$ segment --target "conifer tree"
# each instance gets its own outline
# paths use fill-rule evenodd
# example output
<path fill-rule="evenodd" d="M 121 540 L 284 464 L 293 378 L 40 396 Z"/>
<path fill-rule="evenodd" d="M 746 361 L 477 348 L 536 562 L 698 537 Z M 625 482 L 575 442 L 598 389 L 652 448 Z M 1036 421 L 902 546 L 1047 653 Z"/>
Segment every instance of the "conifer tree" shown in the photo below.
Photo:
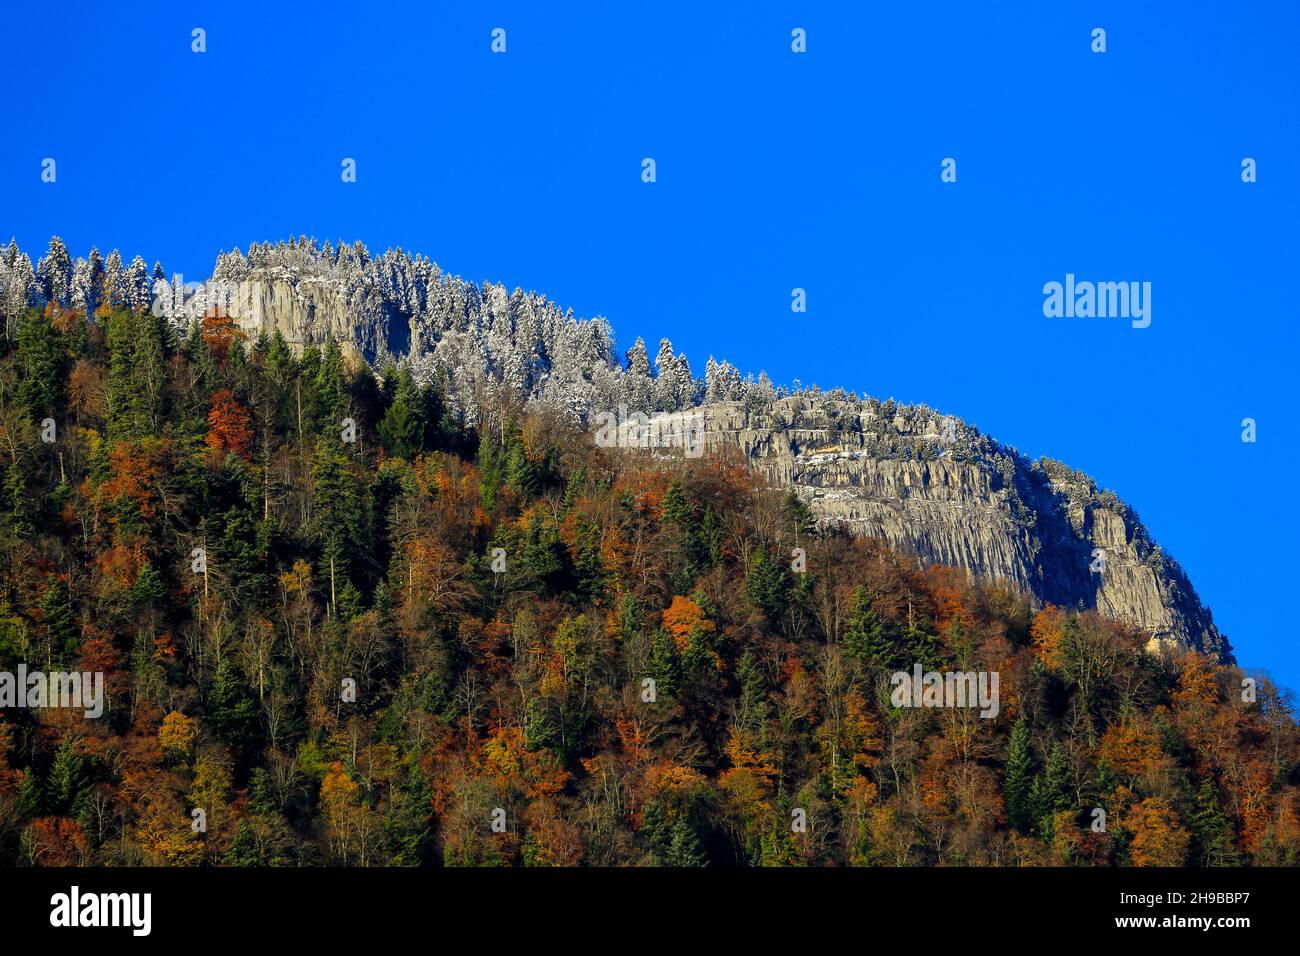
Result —
<path fill-rule="evenodd" d="M 79 794 L 87 782 L 88 777 L 85 764 L 85 759 L 77 750 L 76 742 L 70 737 L 65 739 L 56 752 L 50 771 L 47 793 L 50 805 L 49 809 L 64 815 L 70 815 Z"/>
<path fill-rule="evenodd" d="M 1047 763 L 1043 774 L 1035 779 L 1031 791 L 1030 801 L 1034 818 L 1041 832 L 1050 839 L 1053 829 L 1053 817 L 1056 812 L 1073 808 L 1072 770 L 1068 754 L 1059 743 L 1054 743 L 1049 751 Z"/>
<path fill-rule="evenodd" d="M 845 652 L 869 667 L 886 668 L 893 665 L 897 652 L 896 644 L 887 632 L 886 625 L 875 610 L 865 588 L 858 586 L 853 593 L 845 620 L 843 636 Z"/>
<path fill-rule="evenodd" d="M 746 594 L 752 606 L 762 611 L 769 621 L 775 623 L 779 620 L 786 607 L 790 581 L 784 567 L 771 560 L 764 549 L 760 549 L 751 562 L 745 585 Z"/>
<path fill-rule="evenodd" d="M 671 842 L 665 860 L 666 865 L 672 867 L 704 867 L 708 865 L 706 853 L 697 835 L 683 815 L 673 826 Z"/>
<path fill-rule="evenodd" d="M 1014 726 L 1010 738 L 1004 778 L 1004 795 L 1008 822 L 1017 829 L 1025 833 L 1032 824 L 1035 812 L 1034 801 L 1034 788 L 1036 776 L 1036 763 L 1032 747 L 1030 729 L 1023 716 Z"/>
<path fill-rule="evenodd" d="M 46 316 L 34 310 L 29 310 L 18 319 L 18 343 L 17 360 L 19 371 L 18 400 L 35 422 L 62 411 L 64 383 L 68 363 L 63 338 Z"/>
<path fill-rule="evenodd" d="M 1233 828 L 1221 806 L 1211 782 L 1207 780 L 1202 782 L 1195 795 L 1192 812 L 1188 821 L 1193 838 L 1192 851 L 1195 861 L 1204 866 L 1239 866 L 1240 858 L 1233 844 Z"/>
<path fill-rule="evenodd" d="M 751 648 L 746 648 L 742 654 L 737 666 L 736 675 L 740 688 L 737 719 L 743 729 L 760 733 L 768 717 L 769 708 L 766 681 Z"/>
<path fill-rule="evenodd" d="M 408 370 L 403 370 L 397 377 L 397 382 L 392 399 L 378 426 L 378 436 L 386 452 L 392 457 L 410 460 L 423 450 L 425 425 L 421 411 L 421 399 Z"/>
<path fill-rule="evenodd" d="M 17 461 L 13 460 L 6 466 L 4 480 L 4 491 L 7 531 L 16 539 L 23 540 L 32 538 L 36 531 L 35 522 L 36 518 L 34 504 L 28 491 L 25 477 Z"/>
<path fill-rule="evenodd" d="M 42 624 L 46 630 L 49 645 L 55 653 L 66 659 L 75 654 L 78 648 L 80 636 L 76 621 L 72 598 L 66 583 L 52 574 L 47 580 L 47 586 L 41 600 Z"/>
<path fill-rule="evenodd" d="M 324 432 L 337 431 L 343 418 L 347 415 L 349 404 L 349 392 L 345 374 L 342 352 L 338 342 L 331 336 L 321 353 L 320 365 L 316 371 L 314 393 L 317 426 Z"/>

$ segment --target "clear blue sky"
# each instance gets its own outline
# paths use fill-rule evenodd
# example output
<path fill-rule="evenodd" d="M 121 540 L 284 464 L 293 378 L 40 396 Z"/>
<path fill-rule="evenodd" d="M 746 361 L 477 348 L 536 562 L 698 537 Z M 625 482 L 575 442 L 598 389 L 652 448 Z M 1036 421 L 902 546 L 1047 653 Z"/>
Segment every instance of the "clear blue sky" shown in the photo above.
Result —
<path fill-rule="evenodd" d="M 1131 504 L 1168 551 L 1181 561 L 1245 664 L 1300 687 L 1300 643 L 1293 633 L 1297 549 L 1295 380 L 1300 66 L 1300 14 L 1294 2 L 915 4 L 761 2 L 744 4 L 520 3 L 411 3 L 10 5 L 0 48 L 8 84 L 0 146 L 0 231 L 36 254 L 57 232 L 76 255 L 116 247 L 198 280 L 221 249 L 304 234 L 426 253 L 454 274 L 538 290 L 585 316 L 607 315 L 622 345 L 669 336 L 700 374 L 709 353 L 782 381 L 839 385 L 956 414 L 1032 456 L 1049 455 L 1088 472 Z M 1152 282 L 1152 325 L 1042 316 L 1042 285 L 1070 272 L 1082 278 Z M 1258 419 L 1259 442 L 1242 444 L 1240 419 Z M 958 160 L 958 183 L 940 183 L 942 158 Z M 791 313 L 790 290 L 807 288 L 808 313 Z M 40 183 L 41 159 L 57 159 L 58 183 Z M 341 158 L 357 159 L 358 183 L 340 182 Z M 492 28 L 507 29 L 507 54 L 489 52 Z M 792 28 L 807 29 L 808 53 L 790 52 Z M 641 183 L 641 159 L 657 159 L 658 183 Z M 1258 183 L 1241 183 L 1241 160 L 1257 159 Z M 191 53 L 192 28 L 206 29 L 208 53 Z M 1090 52 L 1092 28 L 1107 30 L 1107 53 Z"/>

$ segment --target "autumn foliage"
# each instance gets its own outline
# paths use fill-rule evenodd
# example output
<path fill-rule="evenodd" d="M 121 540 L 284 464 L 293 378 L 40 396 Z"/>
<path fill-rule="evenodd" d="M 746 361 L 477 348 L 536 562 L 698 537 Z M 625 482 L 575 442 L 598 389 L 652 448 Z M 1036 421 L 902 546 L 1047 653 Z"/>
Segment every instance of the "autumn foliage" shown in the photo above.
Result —
<path fill-rule="evenodd" d="M 211 409 L 207 417 L 209 428 L 205 442 L 218 455 L 232 453 L 251 461 L 252 431 L 250 424 L 251 417 L 248 411 L 240 405 L 233 392 L 227 389 L 221 389 L 211 395 Z"/>
<path fill-rule="evenodd" d="M 1300 860 L 1300 743 L 1289 695 L 1227 662 L 1153 643 L 1123 623 L 1049 605 L 892 552 L 881 543 L 814 529 L 800 500 L 764 484 L 738 455 L 682 459 L 598 447 L 561 414 L 484 387 L 466 421 L 434 384 L 349 368 L 335 342 L 298 351 L 277 337 L 250 339 L 219 314 L 190 329 L 169 329 L 146 312 L 106 311 L 93 321 L 75 314 L 32 318 L 57 350 L 58 445 L 8 440 L 0 454 L 0 670 L 24 661 L 103 672 L 108 694 L 104 718 L 34 708 L 0 711 L 0 861 L 19 865 L 1042 866 L 1294 864 Z M 992 720 L 969 708 L 900 708 L 891 701 L 891 673 L 924 669 L 998 672 L 1001 706 Z M 52 395 L 7 387 L 0 388 L 0 435 L 32 433 Z M 9 341 L 0 346 L 0 382 L 24 383 L 34 360 Z M 342 440 L 342 418 L 355 420 L 356 441 Z M 802 571 L 788 560 L 794 546 L 807 553 Z"/>

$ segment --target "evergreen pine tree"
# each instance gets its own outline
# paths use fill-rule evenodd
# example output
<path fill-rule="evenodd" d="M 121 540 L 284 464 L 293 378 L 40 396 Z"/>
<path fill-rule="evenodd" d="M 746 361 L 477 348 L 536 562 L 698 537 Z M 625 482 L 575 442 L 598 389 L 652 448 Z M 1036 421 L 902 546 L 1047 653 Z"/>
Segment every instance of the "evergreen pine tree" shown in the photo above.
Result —
<path fill-rule="evenodd" d="M 1196 794 L 1189 824 L 1193 837 L 1193 856 L 1202 866 L 1239 866 L 1240 858 L 1233 844 L 1233 828 L 1221 806 L 1211 781 L 1203 781 Z"/>
<path fill-rule="evenodd" d="M 4 500 L 6 515 L 6 529 L 15 539 L 24 540 L 32 538 L 35 534 L 35 512 L 32 499 L 27 490 L 25 479 L 16 459 L 6 466 L 4 481 Z"/>
<path fill-rule="evenodd" d="M 762 611 L 769 621 L 775 624 L 779 620 L 786 607 L 790 581 L 784 567 L 770 559 L 765 549 L 760 549 L 751 562 L 745 583 L 746 594 L 752 606 Z"/>
<path fill-rule="evenodd" d="M 536 464 L 529 459 L 521 437 L 516 434 L 508 441 L 506 464 L 506 474 L 508 483 L 523 497 L 530 498 L 537 494 L 541 486 L 541 478 Z"/>
<path fill-rule="evenodd" d="M 385 450 L 392 457 L 411 460 L 423 449 L 425 425 L 420 414 L 420 398 L 408 372 L 403 371 L 400 376 L 391 401 L 377 428 L 379 438 Z"/>
<path fill-rule="evenodd" d="M 670 867 L 704 867 L 708 865 L 707 857 L 698 836 L 683 814 L 672 827 L 672 836 L 665 859 L 665 864 Z"/>
<path fill-rule="evenodd" d="M 751 649 L 747 647 L 742 654 L 737 666 L 736 676 L 740 686 L 740 692 L 738 704 L 738 722 L 743 729 L 761 733 L 769 714 L 768 693 L 765 678 Z"/>
<path fill-rule="evenodd" d="M 364 503 L 346 456 L 339 450 L 340 445 L 327 437 L 319 443 L 313 465 L 312 481 L 313 505 L 313 536 L 322 549 L 318 571 L 332 608 L 338 600 L 339 593 L 355 572 L 360 570 L 367 536 Z"/>
<path fill-rule="evenodd" d="M 1043 835 L 1050 837 L 1052 830 L 1052 818 L 1055 813 L 1073 807 L 1072 770 L 1068 754 L 1059 743 L 1054 743 L 1049 752 L 1047 763 L 1043 774 L 1035 779 L 1031 791 L 1030 803 L 1034 819 Z"/>
<path fill-rule="evenodd" d="M 483 436 L 480 441 L 478 456 L 478 466 L 480 478 L 480 496 L 484 510 L 490 513 L 494 510 L 498 493 L 505 479 L 506 463 L 503 450 L 490 436 Z"/>
<path fill-rule="evenodd" d="M 913 663 L 920 663 L 926 669 L 933 669 L 939 665 L 938 637 L 919 622 L 915 622 L 906 629 L 903 640 L 909 657 Z"/>
<path fill-rule="evenodd" d="M 395 866 L 417 866 L 429 862 L 434 844 L 431 823 L 431 810 L 432 790 L 414 759 L 409 765 L 405 783 L 399 788 L 395 788 L 393 802 L 385 822 L 385 831 Z"/>
<path fill-rule="evenodd" d="M 48 786 L 49 810 L 62 815 L 70 815 L 78 796 L 89 780 L 85 765 L 85 758 L 78 752 L 75 741 L 69 738 L 63 741 L 56 753 L 50 771 Z"/>
<path fill-rule="evenodd" d="M 62 657 L 67 658 L 75 654 L 79 645 L 80 632 L 76 621 L 71 594 L 65 582 L 52 575 L 47 578 L 47 586 L 41 598 L 42 623 L 46 630 L 50 645 L 54 652 Z"/>
<path fill-rule="evenodd" d="M 845 651 L 868 667 L 887 668 L 893 665 L 897 652 L 895 642 L 889 635 L 885 624 L 875 610 L 864 588 L 860 586 L 855 589 L 850 603 L 844 626 L 843 638 Z"/>
<path fill-rule="evenodd" d="M 332 336 L 327 342 L 321 354 L 320 364 L 316 372 L 314 394 L 317 427 L 324 433 L 337 432 L 341 425 L 342 418 L 346 417 L 349 404 L 349 393 L 341 347 Z"/>
<path fill-rule="evenodd" d="M 167 595 L 165 586 L 159 573 L 150 562 L 146 561 L 140 570 L 131 592 L 132 600 L 140 604 L 148 604 L 161 602 Z"/>
<path fill-rule="evenodd" d="M 1004 793 L 1008 823 L 1024 833 L 1032 825 L 1035 807 L 1033 806 L 1036 763 L 1033 752 L 1030 731 L 1026 720 L 1022 718 L 1014 725 L 1010 738 L 1004 780 Z"/>
<path fill-rule="evenodd" d="M 618 608 L 619 614 L 619 625 L 618 630 L 619 638 L 626 643 L 635 637 L 641 626 L 641 608 L 634 594 L 626 593 L 620 597 Z"/>
<path fill-rule="evenodd" d="M 30 310 L 19 317 L 17 335 L 18 342 L 17 363 L 19 374 L 17 400 L 34 422 L 62 411 L 62 399 L 67 362 L 63 338 L 46 316 L 34 310 Z"/>
<path fill-rule="evenodd" d="M 257 719 L 256 704 L 246 683 L 237 670 L 231 658 L 227 657 L 219 664 L 208 699 L 208 717 L 212 725 L 222 737 L 234 744 L 248 744 L 255 736 Z"/>
<path fill-rule="evenodd" d="M 45 796 L 44 789 L 32 768 L 28 766 L 23 773 L 18 789 L 18 803 L 26 817 L 38 817 L 43 815 L 45 807 Z"/>
<path fill-rule="evenodd" d="M 648 667 L 649 674 L 655 681 L 656 690 L 659 697 L 675 695 L 680 684 L 682 671 L 682 664 L 673 639 L 667 632 L 660 628 L 655 630 L 651 638 L 650 657 Z"/>
<path fill-rule="evenodd" d="M 792 531 L 796 544 L 816 535 L 816 520 L 811 510 L 792 488 L 787 494 L 783 502 L 783 507 L 786 517 L 787 523 L 786 527 Z"/>

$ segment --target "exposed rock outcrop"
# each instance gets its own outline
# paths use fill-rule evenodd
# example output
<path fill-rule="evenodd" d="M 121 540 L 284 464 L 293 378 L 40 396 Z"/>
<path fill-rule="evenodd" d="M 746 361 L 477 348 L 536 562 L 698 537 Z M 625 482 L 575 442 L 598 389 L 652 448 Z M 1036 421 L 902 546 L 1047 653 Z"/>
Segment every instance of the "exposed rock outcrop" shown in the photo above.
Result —
<path fill-rule="evenodd" d="M 624 407 L 638 413 L 676 412 L 701 404 L 706 443 L 738 445 L 772 481 L 795 488 L 824 522 L 845 525 L 928 562 L 958 566 L 981 578 L 1007 582 L 1048 603 L 1097 610 L 1141 627 L 1156 641 L 1170 641 L 1231 659 L 1231 651 L 1179 565 L 1159 549 L 1135 514 L 1109 491 L 1100 491 L 1089 477 L 1051 460 L 1034 462 L 959 421 L 928 409 L 815 388 L 791 392 L 711 359 L 701 381 L 665 339 L 652 360 L 640 339 L 620 362 L 604 319 L 581 320 L 536 293 L 453 278 L 427 259 L 393 249 L 375 257 L 361 244 L 321 245 L 305 237 L 285 243 L 255 245 L 219 255 L 212 279 L 197 291 L 156 280 L 152 285 L 154 312 L 186 325 L 220 303 L 254 336 L 280 334 L 296 351 L 336 339 L 348 353 L 381 371 L 394 362 L 405 364 L 419 380 L 438 380 L 451 407 L 473 423 L 484 386 L 502 385 L 587 423 L 595 413 Z M 101 262 L 71 261 L 57 237 L 35 271 L 13 243 L 0 257 L 0 311 L 10 318 L 16 309 L 50 299 L 92 312 L 101 295 L 110 304 L 141 308 L 150 300 L 150 273 L 141 258 L 125 268 L 116 252 Z"/>
<path fill-rule="evenodd" d="M 1179 565 L 1160 550 L 1134 513 L 1109 492 L 1100 491 L 1089 477 L 1051 460 L 1033 462 L 959 422 L 923 409 L 804 394 L 780 398 L 760 410 L 737 403 L 703 407 L 706 445 L 732 444 L 741 448 L 772 481 L 795 488 L 823 522 L 846 525 L 856 533 L 877 537 L 925 562 L 957 566 L 980 578 L 1007 582 L 1055 605 L 1095 609 L 1143 628 L 1155 641 L 1169 641 L 1230 659 L 1231 651 Z"/>
<path fill-rule="evenodd" d="M 925 562 L 959 567 L 982 579 L 1004 582 L 1030 593 L 1040 602 L 1096 610 L 1140 627 L 1156 642 L 1167 641 L 1231 659 L 1231 650 L 1179 565 L 1160 550 L 1132 510 L 1084 475 L 1050 459 L 1034 462 L 959 421 L 926 408 L 860 398 L 843 392 L 764 390 L 750 384 L 742 400 L 701 405 L 706 443 L 737 445 L 772 482 L 797 489 L 821 521 L 883 540 Z M 242 273 L 233 312 L 249 332 L 281 333 L 297 349 L 337 338 L 349 352 L 379 368 L 400 360 L 427 371 L 439 364 L 452 387 L 480 378 L 509 382 L 537 400 L 563 403 L 579 420 L 631 397 L 636 388 L 602 340 L 607 327 L 577 322 L 551 305 L 493 285 L 480 288 L 447 277 L 419 293 L 424 306 L 410 309 L 382 284 L 363 281 L 340 282 L 330 271 L 260 269 Z M 583 355 L 591 332 L 600 345 Z M 632 403 L 654 402 L 654 388 Z"/>

